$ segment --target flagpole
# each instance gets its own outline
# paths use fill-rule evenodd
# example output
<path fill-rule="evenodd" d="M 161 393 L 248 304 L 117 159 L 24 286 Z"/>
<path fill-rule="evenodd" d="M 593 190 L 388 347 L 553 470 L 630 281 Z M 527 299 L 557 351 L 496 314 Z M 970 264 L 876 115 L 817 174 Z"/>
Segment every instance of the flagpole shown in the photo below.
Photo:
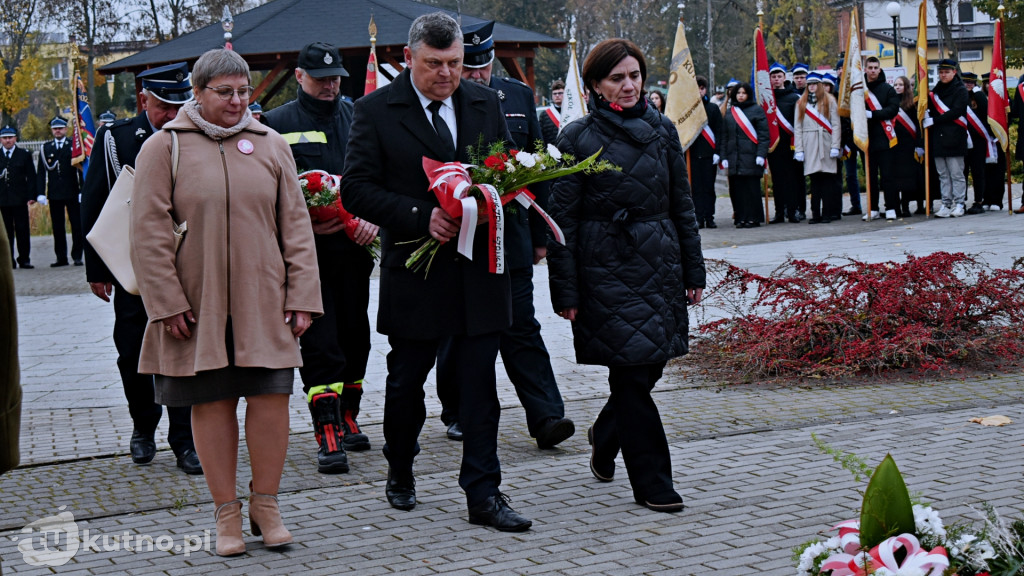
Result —
<path fill-rule="evenodd" d="M 768 165 L 767 158 L 765 158 L 765 175 L 763 179 L 764 216 L 766 227 L 770 221 L 769 212 L 768 189 L 768 181 L 771 176 L 770 168 Z M 763 38 L 763 4 L 762 0 L 758 0 L 757 5 L 758 10 L 757 14 L 759 22 L 758 27 Z M 755 55 L 755 63 L 756 61 L 756 53 Z"/>
<path fill-rule="evenodd" d="M 1012 162 L 1009 144 L 1005 150 L 1006 166 L 1006 176 L 1008 215 L 1014 215 L 1012 192 Z M 1000 39 L 999 37 L 1000 46 L 1005 47 L 1003 24 L 1005 24 L 1004 15 L 1005 6 L 1002 4 L 998 5 L 1000 28 Z M 1024 196 L 1022 196 L 1022 205 L 1024 205 Z M 1018 86 L 1018 90 L 1022 89 Z"/>

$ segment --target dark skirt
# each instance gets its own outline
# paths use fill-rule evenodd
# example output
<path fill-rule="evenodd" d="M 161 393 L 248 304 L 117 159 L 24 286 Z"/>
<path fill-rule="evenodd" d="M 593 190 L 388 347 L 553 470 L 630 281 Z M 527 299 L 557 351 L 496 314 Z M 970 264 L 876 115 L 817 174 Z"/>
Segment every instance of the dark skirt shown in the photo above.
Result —
<path fill-rule="evenodd" d="M 292 394 L 295 377 L 294 368 L 276 369 L 229 366 L 221 369 L 199 372 L 195 376 L 179 377 L 155 375 L 155 403 L 171 407 L 182 407 L 228 399 L 234 399 L 265 394 Z"/>

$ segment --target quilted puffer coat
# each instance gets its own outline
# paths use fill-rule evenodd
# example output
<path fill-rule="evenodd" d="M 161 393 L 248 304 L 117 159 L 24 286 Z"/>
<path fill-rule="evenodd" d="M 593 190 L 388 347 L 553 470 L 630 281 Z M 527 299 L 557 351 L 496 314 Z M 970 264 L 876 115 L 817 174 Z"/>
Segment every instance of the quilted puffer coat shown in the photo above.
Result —
<path fill-rule="evenodd" d="M 680 140 L 671 121 L 650 106 L 640 118 L 629 118 L 593 105 L 593 113 L 563 128 L 556 146 L 580 160 L 602 150 L 600 158 L 621 167 L 621 172 L 581 173 L 560 179 L 552 186 L 551 214 L 565 234 L 566 245 L 549 242 L 548 260 L 552 302 L 555 310 L 578 308 L 573 328 L 577 363 L 611 366 L 641 365 L 662 362 L 687 353 L 688 316 L 685 289 L 705 287 L 705 269 Z"/>

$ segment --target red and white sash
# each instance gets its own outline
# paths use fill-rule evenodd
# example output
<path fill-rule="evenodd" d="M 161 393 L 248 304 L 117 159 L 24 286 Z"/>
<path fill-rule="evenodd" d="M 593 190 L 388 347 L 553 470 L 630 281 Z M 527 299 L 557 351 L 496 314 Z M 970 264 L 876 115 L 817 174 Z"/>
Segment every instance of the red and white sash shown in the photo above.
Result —
<path fill-rule="evenodd" d="M 917 128 L 911 117 L 901 107 L 896 119 L 916 140 L 917 134 Z"/>
<path fill-rule="evenodd" d="M 791 137 L 794 135 L 794 129 L 791 123 L 789 123 L 781 112 L 777 113 L 777 120 L 779 125 L 784 131 L 787 134 Z"/>
<path fill-rule="evenodd" d="M 558 128 L 560 127 L 560 119 L 559 115 L 555 113 L 554 109 L 549 107 L 545 111 L 549 119 L 553 122 L 555 127 Z"/>
<path fill-rule="evenodd" d="M 701 136 L 707 141 L 713 151 L 717 149 L 716 144 L 715 136 L 713 132 L 706 124 L 702 129 Z"/>
<path fill-rule="evenodd" d="M 933 92 L 930 93 L 930 98 L 937 111 L 941 114 L 945 114 L 950 110 L 948 106 L 944 104 L 944 103 L 938 95 Z M 971 137 L 967 122 L 963 115 L 954 120 L 955 123 L 967 130 L 967 139 L 968 149 L 973 149 L 973 140 Z"/>
<path fill-rule="evenodd" d="M 754 144 L 758 143 L 756 131 L 746 115 L 742 112 L 738 106 L 731 106 L 731 111 L 734 119 L 738 125 L 747 136 Z"/>
<path fill-rule="evenodd" d="M 894 125 L 892 120 L 881 120 L 881 125 L 889 142 L 889 147 L 892 148 L 897 144 L 897 139 Z M 868 105 L 872 112 L 879 111 L 882 107 L 875 94 L 868 89 L 865 89 L 865 98 Z"/>
<path fill-rule="evenodd" d="M 808 104 L 805 110 L 805 114 L 826 130 L 829 134 L 833 134 L 833 129 L 829 120 L 821 115 L 820 111 L 817 110 L 815 106 Z"/>
<path fill-rule="evenodd" d="M 967 109 L 967 116 L 968 122 L 975 132 L 985 139 L 986 145 L 986 160 L 992 160 L 997 158 L 997 153 L 995 139 L 991 137 L 978 116 L 969 106 Z"/>

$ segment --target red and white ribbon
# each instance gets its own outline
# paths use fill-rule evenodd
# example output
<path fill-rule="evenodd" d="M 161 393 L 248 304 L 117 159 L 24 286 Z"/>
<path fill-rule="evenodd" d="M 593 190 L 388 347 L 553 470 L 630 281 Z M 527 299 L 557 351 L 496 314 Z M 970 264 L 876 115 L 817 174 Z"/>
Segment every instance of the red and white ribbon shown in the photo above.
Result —
<path fill-rule="evenodd" d="M 950 109 L 944 103 L 938 95 L 933 92 L 930 95 L 931 100 L 937 111 L 941 114 L 947 113 Z M 959 116 L 954 122 L 967 130 L 968 125 L 963 116 Z"/>
<path fill-rule="evenodd" d="M 715 136 L 713 132 L 707 124 L 703 126 L 701 134 L 711 147 L 713 151 L 717 149 Z"/>
<path fill-rule="evenodd" d="M 792 125 L 785 117 L 781 112 L 778 112 L 776 117 L 779 125 L 791 138 L 794 134 L 794 129 Z"/>
<path fill-rule="evenodd" d="M 967 118 L 970 125 L 974 130 L 976 134 L 980 134 L 986 141 L 986 161 L 994 162 L 998 154 L 995 139 L 991 137 L 978 116 L 969 106 L 967 109 Z"/>
<path fill-rule="evenodd" d="M 737 106 L 732 106 L 731 109 L 733 117 L 742 130 L 753 143 L 757 145 L 758 141 L 756 131 L 747 117 Z"/>
<path fill-rule="evenodd" d="M 888 140 L 890 149 L 897 144 L 897 138 L 892 120 L 881 120 L 880 122 Z M 878 111 L 882 108 L 880 103 L 874 93 L 867 89 L 865 91 L 865 96 L 868 106 L 872 112 Z"/>
<path fill-rule="evenodd" d="M 945 549 L 940 546 L 930 551 L 924 550 L 916 537 L 912 534 L 905 533 L 898 536 L 887 539 L 871 550 L 872 566 L 874 571 L 884 568 L 895 574 L 921 574 L 927 576 L 941 576 L 945 569 L 949 567 L 949 560 Z M 900 548 L 904 549 L 905 554 L 902 564 L 896 560 L 895 554 Z"/>
<path fill-rule="evenodd" d="M 832 126 L 829 120 L 821 115 L 820 111 L 817 110 L 815 106 L 808 104 L 805 110 L 805 114 L 827 131 L 828 134 L 832 134 L 833 130 Z"/>
<path fill-rule="evenodd" d="M 917 134 L 917 127 L 907 112 L 901 108 L 900 109 L 896 119 L 916 140 Z"/>

